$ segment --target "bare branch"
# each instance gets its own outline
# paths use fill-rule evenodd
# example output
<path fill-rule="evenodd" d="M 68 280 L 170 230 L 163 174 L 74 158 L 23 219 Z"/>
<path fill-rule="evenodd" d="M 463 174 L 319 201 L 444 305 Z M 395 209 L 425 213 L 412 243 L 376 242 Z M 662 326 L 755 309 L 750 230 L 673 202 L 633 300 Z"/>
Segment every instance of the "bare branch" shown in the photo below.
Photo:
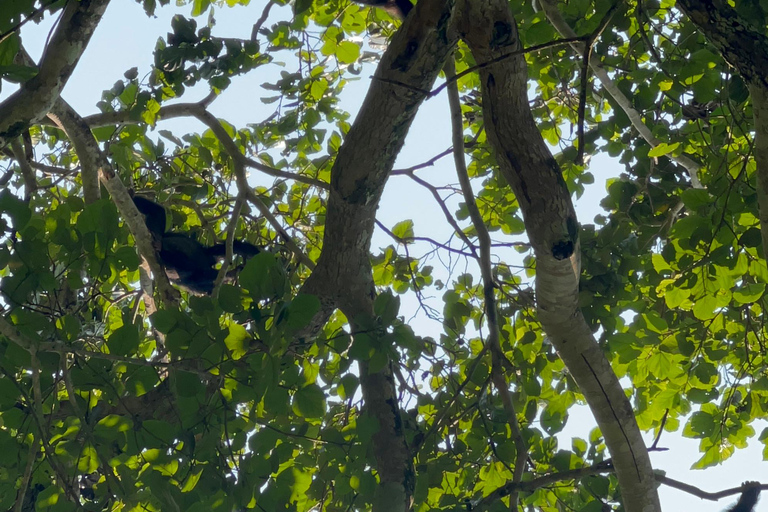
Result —
<path fill-rule="evenodd" d="M 259 197 L 253 192 L 252 188 L 248 185 L 245 170 L 245 166 L 250 164 L 251 159 L 246 158 L 240 151 L 219 120 L 204 108 L 197 106 L 191 110 L 193 115 L 208 126 L 217 138 L 233 161 L 239 194 L 238 203 L 243 198 L 247 198 L 262 214 L 277 232 L 280 233 L 289 249 L 295 254 L 297 258 L 310 268 L 314 268 L 314 263 L 303 252 L 283 228 L 277 219 Z M 291 178 L 301 181 L 300 176 L 291 174 Z M 307 178 L 320 184 L 321 182 Z M 274 169 L 279 172 L 284 172 Z"/>
<path fill-rule="evenodd" d="M 251 41 L 256 41 L 260 30 L 262 26 L 266 21 L 268 17 L 269 13 L 271 9 L 275 4 L 275 0 L 270 0 L 264 8 L 260 17 L 253 26 L 251 36 Z"/>
<path fill-rule="evenodd" d="M 742 493 L 748 489 L 754 487 L 754 485 L 744 484 L 742 486 L 731 488 L 716 492 L 708 492 L 694 486 L 671 478 L 664 475 L 657 474 L 656 479 L 661 483 L 670 487 L 686 492 L 702 499 L 713 501 L 717 501 L 722 498 Z M 759 486 L 761 490 L 768 490 L 768 484 L 762 484 Z"/>
<path fill-rule="evenodd" d="M 325 190 L 329 188 L 327 183 L 310 177 L 281 170 L 267 165 L 245 156 L 239 149 L 217 118 L 206 109 L 210 95 L 200 102 L 192 103 L 181 103 L 161 107 L 157 115 L 157 120 L 164 120 L 181 117 L 195 117 L 211 129 L 234 160 L 238 160 L 244 167 L 251 167 L 270 176 L 292 180 L 308 184 Z M 128 111 L 118 111 L 91 115 L 84 118 L 85 122 L 92 128 L 103 126 L 137 123 L 141 121 L 130 119 Z"/>

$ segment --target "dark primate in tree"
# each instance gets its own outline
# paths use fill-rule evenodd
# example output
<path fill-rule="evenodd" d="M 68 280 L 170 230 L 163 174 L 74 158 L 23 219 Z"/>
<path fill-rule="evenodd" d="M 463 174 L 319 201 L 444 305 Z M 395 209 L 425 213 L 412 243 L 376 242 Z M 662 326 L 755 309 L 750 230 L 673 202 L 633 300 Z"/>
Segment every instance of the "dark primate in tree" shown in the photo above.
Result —
<path fill-rule="evenodd" d="M 193 293 L 208 294 L 212 292 L 218 271 L 215 267 L 217 261 L 225 255 L 226 247 L 224 243 L 218 243 L 210 247 L 206 247 L 186 233 L 166 232 L 166 212 L 162 206 L 148 199 L 134 195 L 133 200 L 138 210 L 144 215 L 147 226 L 152 235 L 159 258 L 159 263 L 163 266 L 170 281 L 179 286 Z M 246 242 L 235 240 L 233 244 L 233 252 L 245 257 L 256 255 L 262 250 L 258 247 Z"/>
<path fill-rule="evenodd" d="M 413 8 L 413 4 L 408 0 L 354 0 L 358 3 L 381 8 L 385 10 L 393 16 L 402 19 L 404 19 Z"/>
<path fill-rule="evenodd" d="M 759 482 L 744 482 L 743 485 L 744 489 L 737 503 L 732 507 L 728 508 L 725 512 L 753 512 L 753 509 L 758 500 L 761 491 Z"/>

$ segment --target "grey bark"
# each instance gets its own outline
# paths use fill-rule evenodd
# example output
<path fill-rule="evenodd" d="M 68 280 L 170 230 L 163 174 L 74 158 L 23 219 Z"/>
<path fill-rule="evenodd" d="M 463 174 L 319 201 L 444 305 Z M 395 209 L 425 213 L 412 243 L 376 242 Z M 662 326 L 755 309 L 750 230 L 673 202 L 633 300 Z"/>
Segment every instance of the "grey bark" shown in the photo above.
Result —
<path fill-rule="evenodd" d="M 352 324 L 353 333 L 361 327 L 359 320 L 371 318 L 375 293 L 370 260 L 370 245 L 379 198 L 420 104 L 425 99 L 454 43 L 447 31 L 453 5 L 452 0 L 421 0 L 393 38 L 382 58 L 363 104 L 337 156 L 332 170 L 322 252 L 315 269 L 302 291 L 319 296 L 324 309 L 316 324 L 320 324 L 335 307 L 340 307 Z M 360 361 L 361 386 L 367 413 L 378 421 L 379 429 L 372 440 L 380 482 L 374 504 L 374 511 L 409 510 L 413 485 L 412 455 L 406 446 L 394 381 L 389 366 L 378 372 L 370 372 L 366 361 Z"/>
<path fill-rule="evenodd" d="M 48 116 L 59 128 L 63 130 L 72 143 L 80 164 L 80 172 L 83 189 L 84 200 L 86 204 L 91 204 L 100 199 L 99 172 L 99 163 L 102 158 L 99 146 L 89 127 L 84 121 L 63 99 L 59 98 Z"/>
<path fill-rule="evenodd" d="M 479 69 L 485 127 L 502 174 L 512 188 L 523 212 L 526 230 L 536 255 L 536 290 L 538 315 L 544 330 L 585 396 L 610 450 L 622 491 L 624 506 L 628 512 L 655 512 L 661 510 L 649 456 L 629 402 L 616 376 L 593 336 L 578 306 L 578 287 L 580 272 L 578 224 L 572 202 L 559 167 L 539 132 L 529 108 L 527 93 L 527 70 L 524 57 L 519 54 Z M 482 2 L 464 0 L 459 3 L 457 18 L 459 34 L 469 47 L 478 63 L 488 62 L 495 58 L 521 49 L 515 21 L 505 0 L 490 0 Z"/>
<path fill-rule="evenodd" d="M 68 81 L 109 3 L 109 0 L 70 0 L 64 8 L 61 18 L 42 57 L 37 75 L 26 82 L 19 89 L 0 104 L 0 147 L 4 146 L 31 125 L 45 117 L 56 101 Z"/>

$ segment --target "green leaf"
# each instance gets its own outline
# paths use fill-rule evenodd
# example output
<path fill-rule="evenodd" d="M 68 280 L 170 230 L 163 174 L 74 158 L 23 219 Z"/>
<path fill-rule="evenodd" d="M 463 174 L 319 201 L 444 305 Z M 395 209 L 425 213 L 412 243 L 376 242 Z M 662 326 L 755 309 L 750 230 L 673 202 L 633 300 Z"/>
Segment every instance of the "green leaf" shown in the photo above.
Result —
<path fill-rule="evenodd" d="M 350 64 L 355 62 L 358 60 L 360 52 L 360 47 L 355 43 L 348 41 L 342 41 L 336 48 L 335 54 L 341 63 L 346 64 Z"/>
<path fill-rule="evenodd" d="M 747 284 L 738 289 L 733 292 L 733 298 L 737 303 L 742 304 L 753 303 L 760 299 L 760 297 L 765 293 L 765 283 L 756 283 L 752 284 Z"/>
<path fill-rule="evenodd" d="M 711 205 L 714 199 L 709 193 L 708 191 L 701 189 L 688 189 L 682 192 L 682 199 L 686 207 L 692 210 L 696 210 L 702 207 Z"/>
<path fill-rule="evenodd" d="M 665 379 L 669 378 L 671 370 L 675 366 L 675 362 L 670 354 L 662 351 L 658 350 L 647 360 L 646 365 L 651 374 L 660 379 Z"/>
<path fill-rule="evenodd" d="M 670 144 L 662 142 L 648 152 L 648 157 L 657 157 L 666 155 L 671 153 L 675 151 L 680 145 L 680 143 L 676 143 Z"/>
<path fill-rule="evenodd" d="M 30 67 L 19 65 L 5 65 L 0 67 L 0 77 L 5 80 L 12 83 L 23 83 L 36 76 L 38 72 L 37 68 Z"/>
<path fill-rule="evenodd" d="M 16 404 L 19 397 L 19 390 L 13 382 L 6 378 L 0 378 L 0 410 L 6 410 Z"/>
<path fill-rule="evenodd" d="M 325 400 L 325 395 L 320 387 L 314 384 L 298 389 L 294 395 L 292 407 L 294 413 L 301 417 L 310 418 L 319 418 L 323 416 L 326 407 Z"/>
<path fill-rule="evenodd" d="M 762 246 L 762 238 L 761 231 L 757 228 L 749 228 L 740 235 L 739 239 L 739 243 L 744 246 L 749 247 L 757 248 Z"/>
<path fill-rule="evenodd" d="M 14 64 L 14 60 L 20 48 L 21 41 L 17 32 L 8 33 L 6 32 L 4 39 L 0 44 L 0 70 L 6 67 L 13 66 Z M 0 10 L 0 14 L 10 14 L 8 13 L 3 13 Z"/>
<path fill-rule="evenodd" d="M 170 333 L 173 328 L 177 325 L 177 314 L 167 310 L 159 310 L 152 314 L 151 318 L 153 326 L 160 332 L 166 334 Z"/>
<path fill-rule="evenodd" d="M 692 433 L 692 437 L 696 437 L 700 438 L 704 437 L 708 437 L 712 435 L 717 425 L 715 420 L 712 415 L 701 411 L 697 411 L 692 414 L 686 427 L 686 430 Z"/>
<path fill-rule="evenodd" d="M 243 294 L 241 288 L 225 283 L 220 287 L 218 298 L 219 304 L 224 311 L 230 313 L 238 313 L 243 311 Z"/>
<path fill-rule="evenodd" d="M 211 4 L 211 0 L 194 0 L 193 3 L 192 16 L 196 17 L 199 16 L 205 12 Z"/>
<path fill-rule="evenodd" d="M 392 325 L 397 318 L 400 306 L 400 299 L 387 290 L 378 295 L 374 301 L 374 314 L 379 317 L 383 325 Z"/>
<path fill-rule="evenodd" d="M 319 311 L 321 305 L 319 300 L 315 295 L 299 294 L 289 303 L 284 320 L 287 327 L 293 331 L 297 331 L 307 327 L 315 316 Z"/>
<path fill-rule="evenodd" d="M 119 328 L 108 338 L 107 345 L 109 348 L 111 353 L 118 355 L 126 355 L 134 353 L 138 347 L 139 343 L 139 336 L 138 329 L 133 325 L 124 325 Z"/>
<path fill-rule="evenodd" d="M 414 238 L 414 231 L 413 229 L 414 225 L 412 220 L 406 220 L 396 224 L 392 229 L 393 235 L 398 238 L 401 243 L 409 243 L 410 239 Z"/>
<path fill-rule="evenodd" d="M 346 400 L 353 397 L 359 386 L 359 381 L 356 376 L 351 374 L 347 374 L 342 377 L 339 383 L 338 389 L 339 395 L 342 399 Z"/>
<path fill-rule="evenodd" d="M 644 319 L 649 330 L 654 332 L 661 333 L 668 331 L 669 327 L 666 321 L 658 315 L 658 313 L 654 311 L 648 311 L 642 315 L 643 319 Z"/>
<path fill-rule="evenodd" d="M 229 333 L 225 339 L 225 344 L 231 353 L 233 359 L 238 360 L 244 355 L 245 355 L 250 345 L 251 337 L 245 328 L 239 324 L 231 323 L 229 326 Z"/>
<path fill-rule="evenodd" d="M 709 320 L 715 316 L 715 310 L 717 307 L 717 300 L 713 297 L 709 295 L 705 295 L 695 301 L 692 312 L 693 311 L 695 317 L 700 320 Z"/>
<path fill-rule="evenodd" d="M 284 270 L 282 266 L 273 254 L 266 252 L 262 252 L 249 259 L 239 276 L 241 286 L 247 290 L 253 299 L 257 301 L 265 299 L 270 299 L 284 295 L 288 287 Z"/>
<path fill-rule="evenodd" d="M 21 230 L 31 218 L 31 211 L 26 203 L 22 200 L 13 195 L 9 189 L 6 188 L 0 192 L 0 211 L 9 216 L 12 220 L 14 229 Z"/>

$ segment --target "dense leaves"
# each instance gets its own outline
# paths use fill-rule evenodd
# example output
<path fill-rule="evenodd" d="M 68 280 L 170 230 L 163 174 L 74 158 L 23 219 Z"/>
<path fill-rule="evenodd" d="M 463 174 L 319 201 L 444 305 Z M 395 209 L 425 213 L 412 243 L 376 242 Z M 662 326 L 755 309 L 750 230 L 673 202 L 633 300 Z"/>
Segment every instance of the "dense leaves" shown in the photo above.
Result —
<path fill-rule="evenodd" d="M 484 297 L 475 262 L 475 236 L 466 205 L 449 199 L 458 188 L 453 177 L 430 185 L 409 169 L 413 187 L 424 186 L 447 206 L 448 232 L 405 219 L 383 219 L 380 226 L 392 242 L 370 254 L 378 294 L 365 330 L 350 337 L 347 319 L 338 311 L 312 338 L 305 335 L 322 305 L 316 296 L 298 293 L 311 270 L 286 243 L 286 234 L 312 262 L 321 252 L 330 169 L 349 128 L 350 115 L 338 106 L 348 81 L 379 55 L 370 46 L 381 45 L 400 23 L 384 12 L 338 1 L 279 2 L 251 39 L 234 39 L 215 23 L 213 7 L 249 2 L 194 0 L 174 17 L 166 38 L 158 40 L 152 72 L 144 78 L 126 61 L 127 72 L 95 103 L 103 113 L 88 120 L 123 182 L 170 208 L 173 228 L 210 245 L 224 239 L 230 225 L 235 237 L 270 249 L 244 262 L 235 260 L 236 276 L 210 296 L 183 295 L 178 307 L 154 307 L 147 299 L 146 274 L 129 231 L 108 195 L 87 205 L 82 194 L 81 159 L 64 131 L 46 122 L 31 127 L 28 145 L 36 150 L 36 188 L 30 194 L 16 153 L 3 152 L 0 285 L 5 318 L 15 331 L 0 338 L 0 509 L 11 509 L 24 488 L 24 510 L 98 510 L 360 510 L 372 507 L 379 477 L 371 444 L 381 425 L 365 411 L 360 390 L 360 365 L 375 372 L 391 365 L 399 389 L 400 428 L 413 455 L 411 486 L 417 510 L 503 509 L 518 449 L 499 397 L 491 388 L 491 355 L 485 347 Z M 617 10 L 593 50 L 660 143 L 654 147 L 640 137 L 626 114 L 595 78 L 588 81 L 584 138 L 586 155 L 615 156 L 622 171 L 608 178 L 601 216 L 582 219 L 580 306 L 617 374 L 626 380 L 641 430 L 663 429 L 701 440 L 700 468 L 719 463 L 754 438 L 768 448 L 768 433 L 755 431 L 755 420 L 768 417 L 765 314 L 768 274 L 759 231 L 750 99 L 747 87 L 669 0 L 626 3 Z M 508 364 L 511 394 L 526 447 L 531 477 L 602 464 L 609 457 L 599 430 L 565 447 L 556 437 L 583 398 L 537 321 L 531 284 L 536 262 L 524 239 L 525 224 L 513 193 L 500 177 L 485 134 L 476 73 L 460 78 L 470 174 L 476 187 L 478 206 L 494 239 L 494 275 L 500 314 L 501 347 Z M 586 166 L 576 164 L 581 58 L 567 45 L 527 53 L 531 105 L 543 137 L 553 146 L 569 189 L 578 197 L 596 180 Z M 233 76 L 253 75 L 276 61 L 287 62 L 276 80 L 265 81 L 247 100 L 276 106 L 273 115 L 240 128 L 223 121 L 199 134 L 154 130 L 170 100 L 185 101 L 186 88 L 202 84 L 224 95 Z M 521 502 L 545 510 L 602 510 L 620 499 L 614 474 L 606 472 L 522 493 Z M 14 27 L 27 17 L 55 14 L 62 2 L 0 4 L 0 78 L 10 83 L 27 81 L 36 71 L 13 60 L 21 44 Z M 543 11 L 523 1 L 510 1 L 526 48 L 560 38 Z M 614 4 L 606 0 L 573 0 L 559 5 L 564 18 L 579 35 L 592 34 Z M 243 158 L 250 159 L 256 199 L 277 218 L 272 223 L 251 200 L 240 212 L 235 180 Z M 682 154 L 700 163 L 702 188 L 693 188 L 687 171 L 667 157 Z M 476 65 L 461 45 L 456 52 L 458 72 Z M 142 1 L 148 14 L 168 2 Z M 433 322 L 410 322 L 418 310 Z"/>

